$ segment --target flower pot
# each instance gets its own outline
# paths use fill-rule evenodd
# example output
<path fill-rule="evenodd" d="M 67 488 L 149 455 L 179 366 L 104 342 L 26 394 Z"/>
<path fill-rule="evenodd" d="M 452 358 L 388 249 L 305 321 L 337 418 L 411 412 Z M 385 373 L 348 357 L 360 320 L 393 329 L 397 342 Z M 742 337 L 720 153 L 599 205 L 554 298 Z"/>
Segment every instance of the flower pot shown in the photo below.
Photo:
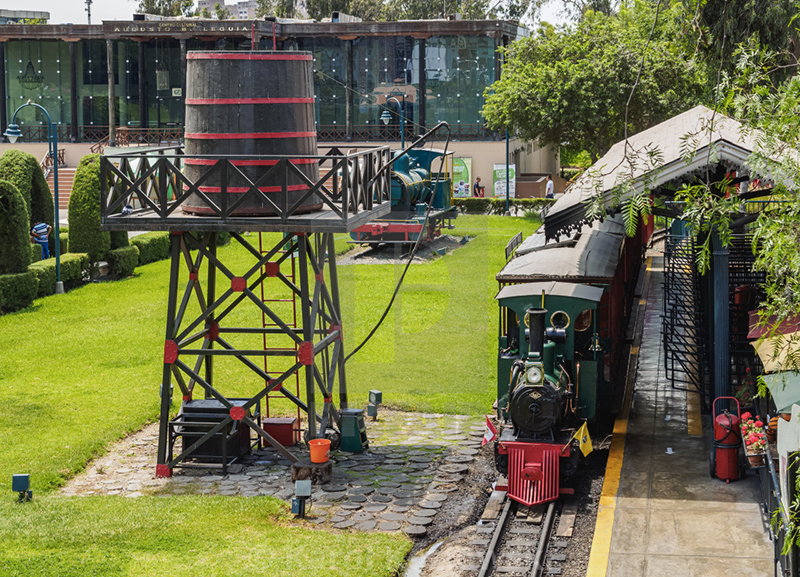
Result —
<path fill-rule="evenodd" d="M 791 419 L 791 413 L 781 413 L 780 415 L 785 421 L 789 422 Z"/>
<path fill-rule="evenodd" d="M 759 453 L 757 454 L 747 455 L 748 460 L 751 467 L 755 468 L 764 466 L 764 462 L 765 454 L 763 453 Z"/>

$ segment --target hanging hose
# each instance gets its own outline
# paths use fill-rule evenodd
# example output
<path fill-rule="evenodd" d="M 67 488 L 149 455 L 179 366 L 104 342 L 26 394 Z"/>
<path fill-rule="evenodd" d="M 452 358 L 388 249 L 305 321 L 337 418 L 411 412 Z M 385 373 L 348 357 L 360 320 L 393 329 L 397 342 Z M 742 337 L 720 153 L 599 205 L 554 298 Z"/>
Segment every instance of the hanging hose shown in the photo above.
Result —
<path fill-rule="evenodd" d="M 407 261 L 389 302 L 379 320 L 367 336 L 350 354 L 345 357 L 345 363 L 362 348 L 372 337 L 384 321 L 390 311 L 402 285 L 406 274 L 411 264 L 422 239 L 423 233 L 426 230 L 432 206 L 433 193 L 431 193 L 431 199 L 427 204 L 427 208 L 422 226 L 410 253 Z M 371 180 L 374 182 L 380 174 L 387 166 L 391 166 L 396 158 L 398 158 L 429 137 L 441 127 L 446 126 L 448 129 L 448 136 L 446 140 L 444 150 L 440 160 L 440 168 L 438 174 L 441 174 L 447 154 L 447 151 L 450 139 L 449 126 L 446 122 L 441 122 L 431 130 L 396 157 L 389 163 L 378 171 L 378 174 Z M 436 184 L 439 185 L 439 177 L 437 174 Z"/>

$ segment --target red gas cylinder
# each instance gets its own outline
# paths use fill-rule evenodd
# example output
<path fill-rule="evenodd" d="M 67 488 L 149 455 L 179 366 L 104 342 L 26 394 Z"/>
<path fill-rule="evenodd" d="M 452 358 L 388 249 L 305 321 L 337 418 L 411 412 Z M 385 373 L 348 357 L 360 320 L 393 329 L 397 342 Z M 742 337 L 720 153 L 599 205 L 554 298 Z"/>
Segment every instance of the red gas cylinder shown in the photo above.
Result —
<path fill-rule="evenodd" d="M 716 477 L 727 482 L 738 480 L 740 476 L 740 466 L 739 449 L 742 445 L 740 429 L 740 412 L 738 400 L 733 397 L 718 397 L 714 402 L 713 439 L 713 449 L 711 455 L 711 463 L 710 472 L 712 477 Z M 717 402 L 726 399 L 733 400 L 736 404 L 737 415 L 732 414 L 726 409 L 717 415 L 716 410 Z"/>

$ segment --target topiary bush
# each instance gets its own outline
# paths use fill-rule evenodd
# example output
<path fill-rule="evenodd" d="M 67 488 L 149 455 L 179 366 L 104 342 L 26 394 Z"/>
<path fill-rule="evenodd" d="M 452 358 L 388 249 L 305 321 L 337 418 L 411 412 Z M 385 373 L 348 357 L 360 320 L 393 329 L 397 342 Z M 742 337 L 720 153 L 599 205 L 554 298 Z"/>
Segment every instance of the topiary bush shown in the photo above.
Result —
<path fill-rule="evenodd" d="M 107 255 L 107 259 L 110 269 L 110 276 L 115 279 L 121 279 L 132 275 L 139 261 L 139 249 L 135 246 L 129 246 L 110 251 Z"/>
<path fill-rule="evenodd" d="M 22 195 L 14 185 L 7 181 L 0 180 L 0 275 L 25 273 L 30 262 L 31 255 L 28 211 Z"/>
<path fill-rule="evenodd" d="M 68 233 L 64 232 L 64 228 L 60 228 L 59 238 L 60 240 L 60 252 L 62 255 L 69 252 L 69 240 Z M 51 255 L 55 255 L 55 234 L 51 234 L 49 240 L 49 249 Z"/>
<path fill-rule="evenodd" d="M 28 226 L 32 227 L 36 222 L 44 222 L 54 227 L 54 202 L 52 193 L 42 171 L 40 163 L 32 154 L 16 149 L 9 149 L 0 158 L 0 179 L 7 180 L 17 187 L 24 199 L 28 210 L 29 218 Z"/>
<path fill-rule="evenodd" d="M 39 281 L 33 272 L 27 271 L 23 273 L 0 275 L 0 313 L 6 313 L 22 309 L 30 306 L 37 294 Z"/>
<path fill-rule="evenodd" d="M 128 235 L 128 231 L 111 231 L 110 234 L 111 250 L 113 250 L 124 247 L 130 246 L 130 243 Z"/>
<path fill-rule="evenodd" d="M 170 257 L 170 232 L 155 231 L 146 233 L 133 237 L 130 241 L 131 245 L 136 246 L 139 250 L 139 265 L 143 265 L 148 263 L 166 259 Z"/>
<path fill-rule="evenodd" d="M 29 246 L 30 246 L 31 256 L 30 262 L 31 264 L 42 261 L 41 257 L 42 253 L 40 245 L 32 242 Z"/>
<path fill-rule="evenodd" d="M 501 215 L 505 213 L 506 209 L 506 199 L 497 197 L 499 198 L 453 198 L 453 205 L 457 207 L 462 212 L 484 214 L 492 214 Z M 555 199 L 535 198 L 524 198 L 520 199 L 510 199 L 509 204 L 509 213 L 516 214 L 533 210 L 540 210 L 554 203 Z"/>
<path fill-rule="evenodd" d="M 110 233 L 101 230 L 100 213 L 100 154 L 91 154 L 83 157 L 76 171 L 69 203 L 68 219 L 70 224 L 69 232 L 70 248 L 73 252 L 84 253 L 88 254 L 92 266 L 105 258 L 111 247 Z"/>

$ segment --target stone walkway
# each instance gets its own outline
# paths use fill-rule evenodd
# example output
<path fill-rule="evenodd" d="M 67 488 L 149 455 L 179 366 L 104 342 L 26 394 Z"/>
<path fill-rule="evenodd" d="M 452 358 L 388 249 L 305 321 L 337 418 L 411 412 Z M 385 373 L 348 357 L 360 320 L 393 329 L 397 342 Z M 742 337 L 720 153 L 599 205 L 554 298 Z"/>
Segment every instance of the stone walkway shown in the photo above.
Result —
<path fill-rule="evenodd" d="M 484 419 L 459 415 L 407 413 L 381 410 L 378 421 L 366 420 L 371 449 L 361 454 L 331 452 L 334 463 L 332 482 L 314 487 L 308 519 L 317 524 L 325 523 L 339 529 L 352 528 L 367 531 L 403 531 L 411 535 L 422 536 L 444 503 L 454 493 L 481 447 L 481 439 L 484 433 Z M 294 494 L 289 462 L 272 448 L 257 450 L 229 468 L 229 475 L 221 476 L 221 472 L 177 467 L 170 479 L 158 479 L 154 476 L 156 456 L 158 425 L 152 424 L 119 442 L 104 456 L 89 464 L 86 471 L 68 483 L 60 494 L 68 496 L 99 495 L 121 495 L 132 498 L 148 495 L 175 495 L 198 494 L 253 496 L 271 496 L 290 502 Z M 298 446 L 292 449 L 299 456 L 306 456 L 307 449 Z"/>

